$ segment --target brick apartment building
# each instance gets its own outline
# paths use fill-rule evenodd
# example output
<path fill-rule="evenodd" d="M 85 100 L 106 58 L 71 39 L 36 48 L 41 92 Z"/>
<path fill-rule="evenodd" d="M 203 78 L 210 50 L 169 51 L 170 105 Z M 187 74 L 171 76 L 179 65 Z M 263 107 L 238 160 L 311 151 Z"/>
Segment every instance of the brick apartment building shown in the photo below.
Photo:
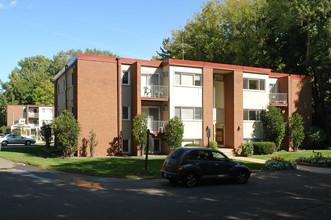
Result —
<path fill-rule="evenodd" d="M 303 116 L 306 128 L 311 125 L 311 86 L 310 79 L 297 75 L 274 73 L 269 69 L 204 62 L 170 59 L 163 61 L 152 61 L 81 54 L 77 54 L 55 77 L 55 114 L 58 115 L 66 109 L 74 114 L 82 126 L 81 139 L 88 138 L 89 130 L 94 130 L 97 136 L 98 145 L 95 151 L 96 156 L 112 155 L 113 148 L 120 136 L 123 153 L 130 155 L 140 155 L 132 138 L 132 120 L 138 113 L 144 113 L 148 119 L 148 127 L 154 135 L 151 151 L 155 153 L 169 153 L 169 148 L 166 144 L 164 126 L 173 116 L 178 116 L 184 122 L 184 139 L 182 145 L 194 142 L 207 146 L 206 127 L 210 127 L 211 139 L 217 141 L 219 146 L 236 149 L 242 143 L 262 139 L 263 135 L 260 125 L 260 112 L 269 104 L 278 106 L 282 111 L 285 120 L 296 111 Z"/>
<path fill-rule="evenodd" d="M 42 123 L 49 124 L 53 121 L 53 106 L 43 105 L 7 105 L 7 133 L 11 133 L 15 129 L 21 129 L 21 135 L 28 137 L 32 137 L 33 135 L 36 139 L 40 139 L 39 133 L 41 126 L 44 124 Z"/>

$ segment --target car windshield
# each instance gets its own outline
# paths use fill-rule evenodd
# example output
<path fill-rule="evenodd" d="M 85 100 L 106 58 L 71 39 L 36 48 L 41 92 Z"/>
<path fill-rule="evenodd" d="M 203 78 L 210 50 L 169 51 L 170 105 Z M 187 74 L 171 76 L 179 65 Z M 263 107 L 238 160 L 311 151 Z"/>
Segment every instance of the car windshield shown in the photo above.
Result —
<path fill-rule="evenodd" d="M 185 150 L 186 149 L 181 148 L 179 149 L 177 149 L 171 152 L 168 157 L 171 158 L 177 158 L 181 156 Z"/>

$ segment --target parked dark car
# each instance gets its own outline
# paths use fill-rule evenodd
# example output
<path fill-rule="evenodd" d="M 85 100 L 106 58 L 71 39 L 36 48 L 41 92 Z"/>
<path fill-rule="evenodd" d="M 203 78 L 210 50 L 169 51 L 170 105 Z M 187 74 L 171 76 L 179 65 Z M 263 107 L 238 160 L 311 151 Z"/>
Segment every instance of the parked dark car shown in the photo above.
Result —
<path fill-rule="evenodd" d="M 169 180 L 171 182 L 183 181 L 186 186 L 191 187 L 195 186 L 201 179 L 214 178 L 226 177 L 230 177 L 234 179 L 237 183 L 243 184 L 247 182 L 250 177 L 251 171 L 243 163 L 231 160 L 226 155 L 219 151 L 210 149 L 200 148 L 186 148 L 178 148 L 170 152 L 163 164 L 162 168 L 160 171 L 162 177 Z"/>
<path fill-rule="evenodd" d="M 1 143 L 3 146 L 7 146 L 9 144 L 21 144 L 30 145 L 36 142 L 34 139 L 30 138 L 23 137 L 19 135 L 11 134 L 8 135 L 0 139 Z"/>

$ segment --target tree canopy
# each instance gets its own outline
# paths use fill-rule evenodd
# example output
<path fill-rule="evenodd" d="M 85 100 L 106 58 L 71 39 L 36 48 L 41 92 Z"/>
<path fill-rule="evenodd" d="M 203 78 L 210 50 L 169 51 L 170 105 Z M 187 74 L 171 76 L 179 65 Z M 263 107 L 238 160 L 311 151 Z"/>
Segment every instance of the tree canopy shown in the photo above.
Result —
<path fill-rule="evenodd" d="M 9 81 L 7 82 L 0 81 L 1 86 L 3 91 L 0 95 L 0 125 L 6 124 L 6 108 L 7 104 L 22 104 L 39 105 L 43 104 L 47 105 L 54 104 L 54 92 L 53 79 L 56 74 L 78 53 L 109 56 L 118 56 L 108 51 L 93 49 L 85 49 L 85 51 L 72 49 L 67 51 L 61 51 L 54 55 L 52 59 L 46 57 L 41 55 L 29 57 L 26 57 L 19 61 L 17 67 L 15 67 L 9 75 Z"/>
<path fill-rule="evenodd" d="M 204 61 L 240 65 L 269 68 L 276 72 L 304 75 L 312 77 L 312 85 L 314 112 L 313 123 L 321 126 L 331 135 L 331 129 L 329 123 L 331 117 L 331 0 L 293 0 L 289 1 L 269 0 L 212 0 L 201 4 L 201 10 L 196 12 L 192 19 L 188 20 L 183 28 L 171 31 L 171 36 L 164 39 L 157 57 L 152 59 L 160 59 L 169 58 Z"/>

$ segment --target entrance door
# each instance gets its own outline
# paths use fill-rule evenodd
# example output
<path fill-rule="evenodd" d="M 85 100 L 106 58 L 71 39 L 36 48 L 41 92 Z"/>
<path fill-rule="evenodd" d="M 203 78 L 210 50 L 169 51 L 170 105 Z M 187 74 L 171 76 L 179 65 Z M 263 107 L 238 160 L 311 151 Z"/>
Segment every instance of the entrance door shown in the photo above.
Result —
<path fill-rule="evenodd" d="M 224 137 L 223 139 L 224 135 L 224 128 L 216 128 L 216 140 L 219 146 L 220 145 L 224 145 Z"/>

